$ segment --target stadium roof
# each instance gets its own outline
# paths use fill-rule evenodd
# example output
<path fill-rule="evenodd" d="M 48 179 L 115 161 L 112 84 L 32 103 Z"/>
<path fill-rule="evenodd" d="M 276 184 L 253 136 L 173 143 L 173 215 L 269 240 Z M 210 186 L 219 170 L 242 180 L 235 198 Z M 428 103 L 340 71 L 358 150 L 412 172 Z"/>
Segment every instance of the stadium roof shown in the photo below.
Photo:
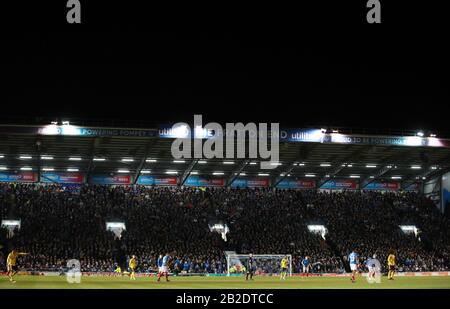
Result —
<path fill-rule="evenodd" d="M 313 142 L 295 142 L 284 140 L 280 141 L 280 160 L 273 170 L 261 170 L 257 160 L 237 159 L 196 159 L 174 160 L 171 153 L 172 139 L 160 137 L 156 128 L 146 130 L 103 127 L 92 129 L 102 130 L 96 135 L 44 134 L 35 126 L 13 125 L 0 125 L 0 169 L 10 171 L 31 170 L 36 171 L 79 171 L 87 175 L 100 174 L 127 174 L 138 176 L 142 173 L 148 173 L 154 175 L 178 175 L 183 183 L 188 175 L 196 174 L 208 177 L 220 176 L 230 181 L 238 175 L 248 177 L 269 177 L 274 185 L 286 177 L 294 179 L 312 178 L 322 182 L 334 178 L 359 178 L 363 185 L 376 179 L 401 179 L 405 184 L 427 179 L 450 170 L 450 149 L 448 140 L 438 139 L 446 145 L 440 147 L 420 146 L 408 146 L 392 144 L 373 144 Z M 366 133 L 366 136 L 385 138 L 385 135 L 381 136 Z"/>

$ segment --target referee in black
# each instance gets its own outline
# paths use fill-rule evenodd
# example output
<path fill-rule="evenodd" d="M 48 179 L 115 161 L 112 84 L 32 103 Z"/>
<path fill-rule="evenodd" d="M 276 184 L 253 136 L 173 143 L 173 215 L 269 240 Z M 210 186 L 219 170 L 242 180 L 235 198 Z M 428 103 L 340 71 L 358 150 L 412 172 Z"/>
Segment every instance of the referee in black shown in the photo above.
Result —
<path fill-rule="evenodd" d="M 254 260 L 253 255 L 251 252 L 247 261 L 246 270 L 246 281 L 248 281 L 250 276 L 250 280 L 253 280 L 253 276 L 255 268 L 255 264 Z"/>

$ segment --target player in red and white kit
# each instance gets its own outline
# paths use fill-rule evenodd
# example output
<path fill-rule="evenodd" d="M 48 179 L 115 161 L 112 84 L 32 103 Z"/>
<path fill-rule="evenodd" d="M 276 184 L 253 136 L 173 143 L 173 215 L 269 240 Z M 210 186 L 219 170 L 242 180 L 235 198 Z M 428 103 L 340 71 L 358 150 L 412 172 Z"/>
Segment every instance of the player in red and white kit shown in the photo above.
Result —
<path fill-rule="evenodd" d="M 157 262 L 158 266 L 158 272 L 157 281 L 159 282 L 161 278 L 161 276 L 165 276 L 167 282 L 169 282 L 168 275 L 168 270 L 169 272 L 168 265 L 168 264 L 170 257 L 168 253 L 165 253 L 167 254 L 163 257 L 164 256 L 160 255 Z"/>

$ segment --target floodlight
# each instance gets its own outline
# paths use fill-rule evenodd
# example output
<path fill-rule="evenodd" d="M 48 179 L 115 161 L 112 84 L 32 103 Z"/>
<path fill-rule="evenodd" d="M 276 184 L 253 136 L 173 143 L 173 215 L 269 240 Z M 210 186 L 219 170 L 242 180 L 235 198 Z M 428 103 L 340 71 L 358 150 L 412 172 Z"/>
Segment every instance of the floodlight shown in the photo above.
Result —
<path fill-rule="evenodd" d="M 229 226 L 228 228 L 227 224 L 221 223 L 209 223 L 208 226 L 211 232 L 216 232 L 220 234 L 221 234 L 223 240 L 226 241 L 227 241 L 227 239 L 226 234 L 229 233 Z"/>
<path fill-rule="evenodd" d="M 327 230 L 325 226 L 324 225 L 310 224 L 312 225 L 307 225 L 308 230 L 312 233 L 318 234 L 321 235 L 322 238 L 325 239 L 325 235 L 327 234 Z"/>
<path fill-rule="evenodd" d="M 400 229 L 406 234 L 414 234 L 417 238 L 417 236 L 420 232 L 420 230 L 414 225 L 399 225 Z"/>
<path fill-rule="evenodd" d="M 126 230 L 126 227 L 124 222 L 106 222 L 106 230 L 109 231 L 113 232 L 115 235 L 115 236 L 120 238 L 122 231 Z"/>
<path fill-rule="evenodd" d="M 14 231 L 17 230 L 15 229 L 20 230 L 21 226 L 21 220 L 15 220 L 7 219 L 1 221 L 1 227 L 7 229 L 8 231 L 7 236 L 8 238 L 12 238 L 14 235 Z"/>

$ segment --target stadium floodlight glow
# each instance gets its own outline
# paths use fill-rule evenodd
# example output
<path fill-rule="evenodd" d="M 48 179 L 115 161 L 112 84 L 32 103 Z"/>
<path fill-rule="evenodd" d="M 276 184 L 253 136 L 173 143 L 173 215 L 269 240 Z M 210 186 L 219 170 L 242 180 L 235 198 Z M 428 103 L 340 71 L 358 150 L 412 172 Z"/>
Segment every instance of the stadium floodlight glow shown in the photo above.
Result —
<path fill-rule="evenodd" d="M 80 161 L 83 159 L 80 157 L 69 157 L 69 160 L 72 161 Z"/>
<path fill-rule="evenodd" d="M 321 163 L 320 166 L 323 167 L 329 167 L 332 165 L 328 163 Z"/>
<path fill-rule="evenodd" d="M 352 164 L 348 164 L 347 167 L 353 167 L 353 165 Z"/>
<path fill-rule="evenodd" d="M 151 172 L 151 170 L 141 170 L 141 174 L 150 174 Z"/>
<path fill-rule="evenodd" d="M 305 177 L 316 177 L 316 175 L 314 174 L 305 174 Z"/>
<path fill-rule="evenodd" d="M 105 158 L 95 157 L 94 156 L 93 161 L 105 161 L 106 159 Z"/>
<path fill-rule="evenodd" d="M 5 166 L 0 166 L 0 170 L 7 170 L 7 167 Z"/>
<path fill-rule="evenodd" d="M 350 175 L 350 178 L 360 178 L 360 176 L 358 175 Z"/>
<path fill-rule="evenodd" d="M 394 167 L 392 165 L 388 165 L 387 164 L 386 168 L 390 169 Z"/>
<path fill-rule="evenodd" d="M 320 129 L 320 130 L 322 134 L 325 134 L 327 131 L 327 129 L 323 128 Z"/>
<path fill-rule="evenodd" d="M 198 175 L 198 171 L 193 171 L 189 174 L 194 175 Z"/>
<path fill-rule="evenodd" d="M 220 175 L 224 175 L 224 173 L 222 172 L 213 172 L 212 174 L 216 176 Z"/>
<path fill-rule="evenodd" d="M 368 178 L 373 179 L 375 178 L 375 176 L 371 176 Z"/>
<path fill-rule="evenodd" d="M 56 121 L 51 121 L 51 125 L 58 125 L 58 122 Z"/>
<path fill-rule="evenodd" d="M 68 168 L 67 171 L 70 172 L 77 172 L 80 170 L 77 168 Z"/>
<path fill-rule="evenodd" d="M 190 135 L 190 129 L 185 125 L 179 125 L 176 127 L 172 128 L 172 137 L 177 138 L 188 138 Z"/>
<path fill-rule="evenodd" d="M 32 156 L 26 155 L 22 155 L 18 158 L 25 160 L 30 159 L 32 159 Z"/>
<path fill-rule="evenodd" d="M 126 227 L 124 222 L 106 222 L 106 229 L 108 230 L 112 228 L 121 228 L 125 230 L 126 230 Z"/>
<path fill-rule="evenodd" d="M 4 155 L 0 155 L 0 159 L 3 159 L 4 157 Z"/>
<path fill-rule="evenodd" d="M 420 169 L 423 167 L 419 166 L 413 166 L 415 165 L 411 166 L 411 169 Z"/>
<path fill-rule="evenodd" d="M 106 230 L 114 233 L 116 237 L 120 238 L 121 236 L 122 231 L 126 230 L 126 226 L 124 222 L 106 222 Z"/>
<path fill-rule="evenodd" d="M 376 165 L 368 164 L 367 163 L 366 168 L 375 168 L 378 166 Z"/>
<path fill-rule="evenodd" d="M 58 126 L 56 125 L 59 123 L 55 122 L 52 122 L 52 124 L 46 126 L 41 130 L 41 134 L 46 135 L 57 135 L 61 133 L 61 132 Z"/>
<path fill-rule="evenodd" d="M 283 164 L 279 162 L 274 162 L 269 164 L 272 166 L 280 166 Z"/>
<path fill-rule="evenodd" d="M 33 169 L 30 167 L 21 167 L 20 170 L 28 171 Z"/>
<path fill-rule="evenodd" d="M 226 225 L 228 224 L 218 223 L 209 223 L 208 226 L 210 230 L 210 232 L 215 232 L 219 233 L 224 241 L 228 241 L 227 240 L 226 234 L 229 233 L 229 227 Z"/>
<path fill-rule="evenodd" d="M 49 167 L 45 167 L 41 169 L 44 171 L 54 171 L 54 168 Z"/>
<path fill-rule="evenodd" d="M 425 180 L 427 178 L 424 176 L 423 175 L 422 180 Z"/>
<path fill-rule="evenodd" d="M 248 164 L 252 165 L 256 165 L 258 163 L 256 162 L 251 162 Z"/>
<path fill-rule="evenodd" d="M 432 138 L 436 137 L 436 134 L 430 134 L 430 137 L 434 137 Z"/>
<path fill-rule="evenodd" d="M 324 225 L 310 224 L 311 225 L 307 225 L 308 230 L 312 233 L 321 235 L 321 236 L 324 240 L 327 233 L 327 230 L 325 226 Z"/>
<path fill-rule="evenodd" d="M 402 177 L 400 176 L 392 176 L 391 179 L 402 179 Z"/>
<path fill-rule="evenodd" d="M 11 220 L 5 219 L 7 220 L 2 220 L 1 222 L 1 226 L 3 227 L 12 226 L 19 227 L 20 229 L 21 224 L 21 220 Z"/>
<path fill-rule="evenodd" d="M 420 228 L 419 230 L 415 225 L 399 225 L 400 229 L 406 234 L 414 234 L 417 238 L 417 236 L 420 232 Z"/>
<path fill-rule="evenodd" d="M 198 161 L 198 164 L 205 164 L 208 162 L 204 160 L 200 160 L 202 161 Z"/>
<path fill-rule="evenodd" d="M 1 227 L 6 229 L 8 230 L 7 237 L 7 238 L 11 238 L 14 236 L 14 232 L 17 230 L 20 230 L 21 226 L 21 220 L 15 220 L 7 219 L 1 221 Z"/>
<path fill-rule="evenodd" d="M 424 132 L 422 131 L 418 131 L 416 134 L 417 136 L 422 137 L 424 136 Z"/>
<path fill-rule="evenodd" d="M 328 174 L 324 176 L 326 177 L 324 178 L 329 178 L 331 176 Z"/>
<path fill-rule="evenodd" d="M 340 132 L 336 129 L 335 129 L 331 131 L 333 132 L 332 133 L 336 134 Z"/>
<path fill-rule="evenodd" d="M 117 172 L 120 173 L 129 173 L 130 171 L 126 169 L 118 169 Z"/>
<path fill-rule="evenodd" d="M 146 159 L 146 162 L 153 163 L 157 162 L 157 160 L 155 159 Z"/>
<path fill-rule="evenodd" d="M 134 162 L 134 159 L 132 158 L 122 158 L 122 160 L 120 161 L 125 162 Z"/>
<path fill-rule="evenodd" d="M 305 163 L 299 163 L 298 166 L 305 166 Z"/>
<path fill-rule="evenodd" d="M 80 129 L 75 126 L 69 124 L 69 122 L 64 123 L 63 121 L 63 125 L 61 128 L 62 134 L 65 135 L 80 135 Z"/>
<path fill-rule="evenodd" d="M 271 174 L 265 173 L 258 173 L 258 176 L 268 176 Z"/>
<path fill-rule="evenodd" d="M 164 173 L 172 175 L 174 174 L 178 174 L 178 172 L 176 171 L 167 171 Z"/>
<path fill-rule="evenodd" d="M 40 156 L 41 160 L 53 160 L 54 159 L 53 156 L 41 156 L 41 158 Z"/>
<path fill-rule="evenodd" d="M 70 122 L 68 121 L 62 121 L 62 125 L 70 125 Z"/>
<path fill-rule="evenodd" d="M 432 166 L 431 169 L 433 170 L 437 170 L 439 168 L 436 166 Z"/>
<path fill-rule="evenodd" d="M 187 162 L 184 160 L 173 160 L 173 163 L 177 163 L 178 164 Z"/>
<path fill-rule="evenodd" d="M 229 165 L 233 165 L 234 163 L 234 161 L 223 161 L 223 164 Z"/>

